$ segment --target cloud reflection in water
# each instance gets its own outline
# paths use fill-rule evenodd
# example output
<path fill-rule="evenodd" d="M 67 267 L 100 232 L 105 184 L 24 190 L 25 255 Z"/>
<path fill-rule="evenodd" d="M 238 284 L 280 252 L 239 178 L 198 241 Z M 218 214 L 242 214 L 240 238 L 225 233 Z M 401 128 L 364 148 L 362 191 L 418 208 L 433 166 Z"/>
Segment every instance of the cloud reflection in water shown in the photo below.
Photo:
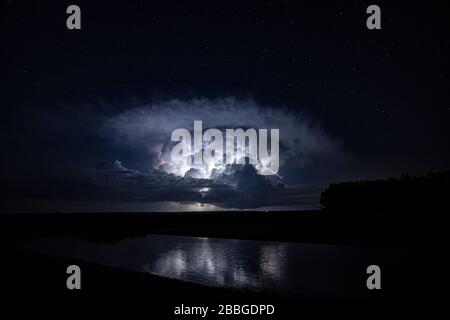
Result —
<path fill-rule="evenodd" d="M 262 277 L 267 276 L 276 281 L 282 274 L 282 263 L 279 259 L 284 258 L 284 254 L 274 254 L 284 252 L 282 244 L 258 247 L 249 242 L 245 247 L 241 246 L 242 241 L 204 238 L 189 238 L 188 241 L 179 242 L 175 249 L 160 252 L 155 260 L 146 264 L 143 268 L 144 271 L 161 276 L 171 278 L 194 282 L 210 286 L 243 287 L 260 288 L 263 281 Z"/>
<path fill-rule="evenodd" d="M 312 296 L 333 296 L 346 294 L 351 286 L 357 295 L 365 293 L 365 286 L 361 286 L 361 270 L 365 270 L 367 264 L 382 256 L 393 258 L 399 253 L 390 250 L 352 246 L 313 244 L 289 243 L 180 236 L 158 235 L 148 235 L 141 238 L 125 239 L 112 244 L 99 243 L 81 239 L 65 238 L 35 240 L 27 246 L 35 251 L 55 256 L 66 257 L 134 271 L 150 273 L 159 276 L 210 286 L 244 288 L 266 291 L 275 291 Z"/>

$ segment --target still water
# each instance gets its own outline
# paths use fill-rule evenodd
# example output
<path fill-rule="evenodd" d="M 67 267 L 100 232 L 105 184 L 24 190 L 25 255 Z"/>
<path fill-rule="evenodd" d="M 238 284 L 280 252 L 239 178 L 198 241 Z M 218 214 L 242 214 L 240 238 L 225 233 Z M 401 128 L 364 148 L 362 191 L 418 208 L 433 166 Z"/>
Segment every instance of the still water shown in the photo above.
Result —
<path fill-rule="evenodd" d="M 365 283 L 367 266 L 390 260 L 395 254 L 394 250 L 335 245 L 309 244 L 274 242 L 179 236 L 155 235 L 148 235 L 141 238 L 126 239 L 110 244 L 99 243 L 75 238 L 41 239 L 34 241 L 29 247 L 34 251 L 50 255 L 81 260 L 164 277 L 186 281 L 208 286 L 243 288 L 260 291 L 274 291 L 307 296 L 329 296 L 351 294 L 366 291 Z"/>

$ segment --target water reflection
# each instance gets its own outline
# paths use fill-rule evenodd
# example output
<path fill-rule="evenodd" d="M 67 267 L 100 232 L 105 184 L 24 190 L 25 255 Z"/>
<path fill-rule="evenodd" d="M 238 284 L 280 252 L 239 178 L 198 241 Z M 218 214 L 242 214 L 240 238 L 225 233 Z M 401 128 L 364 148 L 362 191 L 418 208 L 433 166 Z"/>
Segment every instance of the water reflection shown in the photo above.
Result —
<path fill-rule="evenodd" d="M 261 284 L 260 276 L 266 276 L 264 270 L 275 269 L 279 270 L 280 261 L 273 260 L 279 257 L 253 257 L 257 250 L 253 253 L 247 247 L 246 250 L 242 250 L 242 241 L 232 240 L 201 238 L 192 238 L 187 241 L 184 241 L 177 244 L 175 249 L 162 252 L 149 262 L 143 266 L 143 271 L 161 276 L 195 282 L 206 285 L 233 287 L 247 287 L 258 288 Z M 263 247 L 261 251 L 262 255 L 267 251 Z M 284 246 L 280 243 L 279 247 Z"/>
<path fill-rule="evenodd" d="M 143 238 L 123 240 L 114 244 L 100 244 L 72 238 L 46 239 L 34 241 L 29 247 L 33 250 L 56 256 L 74 258 L 99 264 L 122 268 L 133 271 L 150 273 L 155 275 L 197 283 L 202 285 L 279 291 L 312 295 L 340 295 L 352 286 L 357 290 L 365 288 L 361 284 L 361 273 L 370 262 L 379 258 L 380 252 L 375 249 L 342 246 L 288 243 L 176 236 L 148 235 Z M 390 252 L 385 250 L 384 255 Z"/>
<path fill-rule="evenodd" d="M 261 270 L 263 274 L 263 278 L 269 280 L 275 281 L 279 280 L 282 276 L 283 268 L 285 267 L 287 250 L 286 245 L 266 245 L 261 248 L 261 254 L 259 263 L 261 266 Z"/>

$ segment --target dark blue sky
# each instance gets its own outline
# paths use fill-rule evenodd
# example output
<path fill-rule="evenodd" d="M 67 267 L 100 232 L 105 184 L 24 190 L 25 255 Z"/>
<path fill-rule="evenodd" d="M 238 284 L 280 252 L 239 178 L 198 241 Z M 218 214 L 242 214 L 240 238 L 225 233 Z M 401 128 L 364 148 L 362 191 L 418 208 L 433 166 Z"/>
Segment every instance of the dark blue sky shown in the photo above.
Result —
<path fill-rule="evenodd" d="M 99 161 L 112 162 L 119 159 L 136 169 L 145 170 L 147 160 L 144 153 L 129 146 L 117 146 L 97 132 L 103 121 L 134 108 L 162 101 L 230 97 L 243 101 L 250 98 L 259 105 L 304 114 L 322 128 L 328 137 L 341 143 L 340 151 L 350 160 L 344 164 L 332 159 L 318 159 L 302 166 L 299 172 L 294 163 L 286 175 L 288 182 L 314 183 L 363 177 L 374 177 L 448 169 L 449 161 L 450 102 L 448 89 L 449 67 L 449 15 L 443 4 L 408 1 L 376 1 L 382 11 L 382 30 L 370 31 L 365 27 L 367 1 L 258 1 L 248 5 L 245 1 L 205 2 L 170 1 L 158 3 L 151 1 L 76 1 L 82 11 L 82 31 L 70 31 L 65 28 L 66 7 L 73 2 L 1 1 L 1 40 L 0 63 L 3 77 L 1 111 L 2 172 L 10 176 L 46 169 L 92 167 Z"/>

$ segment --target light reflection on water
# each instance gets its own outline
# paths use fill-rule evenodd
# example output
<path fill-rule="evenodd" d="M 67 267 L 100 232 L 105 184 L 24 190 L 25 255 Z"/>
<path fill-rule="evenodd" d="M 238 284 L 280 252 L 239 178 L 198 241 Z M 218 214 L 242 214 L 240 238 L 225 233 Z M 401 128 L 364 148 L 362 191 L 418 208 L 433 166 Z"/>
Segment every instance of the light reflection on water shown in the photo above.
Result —
<path fill-rule="evenodd" d="M 264 280 L 272 278 L 276 281 L 280 280 L 282 260 L 279 255 L 273 255 L 274 252 L 284 252 L 284 244 L 264 246 L 246 241 L 246 250 L 242 250 L 242 241 L 234 240 L 199 238 L 192 238 L 186 241 L 177 244 L 175 249 L 162 252 L 154 259 L 143 266 L 143 271 L 162 276 L 195 282 L 206 285 L 233 287 L 245 287 L 258 288 L 263 286 Z"/>
<path fill-rule="evenodd" d="M 142 238 L 126 239 L 113 244 L 100 244 L 73 238 L 43 239 L 35 241 L 29 245 L 32 250 L 56 256 L 72 258 L 115 267 L 211 286 L 243 288 L 299 293 L 306 295 L 329 295 L 340 294 L 350 287 L 361 288 L 361 278 L 367 264 L 380 254 L 374 249 L 328 245 L 305 244 L 193 237 L 155 235 L 148 235 Z"/>

